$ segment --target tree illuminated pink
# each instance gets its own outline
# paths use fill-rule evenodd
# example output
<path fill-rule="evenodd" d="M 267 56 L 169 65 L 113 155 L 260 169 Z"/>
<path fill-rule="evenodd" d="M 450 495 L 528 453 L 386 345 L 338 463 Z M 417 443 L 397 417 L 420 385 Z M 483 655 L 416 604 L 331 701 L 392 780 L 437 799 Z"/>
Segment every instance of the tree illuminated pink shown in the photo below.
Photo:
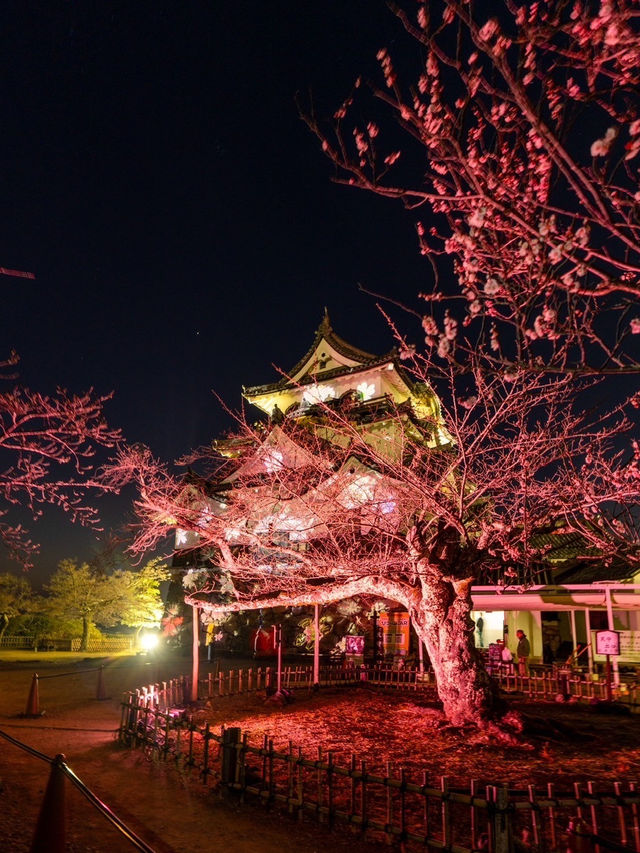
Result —
<path fill-rule="evenodd" d="M 12 555 L 28 566 L 36 547 L 22 524 L 11 522 L 11 507 L 25 507 L 35 519 L 42 515 L 44 505 L 55 505 L 69 514 L 72 520 L 91 525 L 97 522 L 97 509 L 87 501 L 86 494 L 89 489 L 104 489 L 96 474 L 96 453 L 99 448 L 114 448 L 121 437 L 119 431 L 109 427 L 104 419 L 103 406 L 110 397 L 96 395 L 91 391 L 77 395 L 59 389 L 55 395 L 45 395 L 14 384 L 10 389 L 0 393 L 0 452 L 3 461 L 0 467 L 0 490 L 4 503 L 0 510 L 0 539 Z M 13 383 L 16 378 L 8 375 L 17 362 L 17 357 L 13 356 L 1 365 L 5 384 Z"/>
<path fill-rule="evenodd" d="M 554 0 L 518 6 L 507 1 L 489 6 L 457 0 L 419 3 L 392 8 L 403 24 L 409 41 L 378 52 L 382 82 L 366 84 L 361 79 L 328 123 L 303 106 L 303 115 L 337 169 L 337 181 L 401 201 L 415 213 L 419 248 L 434 263 L 435 284 L 425 297 L 425 340 L 443 356 L 482 346 L 493 363 L 580 372 L 637 371 L 640 324 L 640 183 L 638 169 L 640 153 L 640 30 L 637 5 L 633 0 L 581 2 Z M 460 323 L 456 336 L 448 334 L 442 298 Z M 417 43 L 423 60 L 408 70 Z M 458 286 L 452 291 L 451 270 Z M 458 308 L 450 299 L 457 294 Z"/>
<path fill-rule="evenodd" d="M 437 388 L 443 398 L 444 425 L 417 417 L 411 406 L 386 406 L 384 438 L 376 437 L 367 423 L 368 403 L 317 403 L 313 413 L 259 429 L 245 425 L 239 435 L 215 445 L 229 459 L 213 453 L 214 477 L 175 479 L 143 449 L 124 451 L 112 473 L 114 486 L 133 479 L 138 483 L 136 550 L 147 550 L 178 530 L 185 532 L 181 553 L 191 547 L 200 567 L 186 575 L 187 601 L 216 613 L 330 602 L 354 596 L 395 602 L 407 609 L 420 639 L 426 644 L 447 718 L 458 724 L 486 722 L 495 712 L 492 687 L 474 648 L 471 614 L 471 584 L 523 585 L 542 579 L 553 562 L 553 548 L 542 535 L 572 534 L 578 554 L 634 555 L 639 541 L 632 509 L 639 487 L 637 460 L 614 450 L 613 441 L 628 425 L 620 412 L 601 417 L 584 415 L 575 397 L 575 380 L 525 372 L 509 379 L 477 369 L 461 378 L 452 366 L 442 367 L 429 357 L 414 356 L 407 366 L 415 380 Z"/>

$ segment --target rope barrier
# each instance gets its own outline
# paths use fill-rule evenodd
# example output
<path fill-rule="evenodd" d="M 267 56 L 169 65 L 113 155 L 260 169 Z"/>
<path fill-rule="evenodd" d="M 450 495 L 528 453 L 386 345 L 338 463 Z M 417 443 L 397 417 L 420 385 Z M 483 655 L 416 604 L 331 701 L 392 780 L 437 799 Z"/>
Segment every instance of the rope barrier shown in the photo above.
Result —
<path fill-rule="evenodd" d="M 53 759 L 48 756 L 21 742 L 5 732 L 0 731 L 0 736 L 7 740 L 7 741 L 29 753 L 33 756 L 45 761 L 49 763 L 53 763 Z"/>
<path fill-rule="evenodd" d="M 111 810 L 109 806 L 93 793 L 71 769 L 65 763 L 63 768 L 66 774 L 75 786 L 96 809 L 135 846 L 144 853 L 154 853 L 156 852 L 141 839 Z"/>
<path fill-rule="evenodd" d="M 5 732 L 0 730 L 0 737 L 31 755 L 42 760 L 63 772 L 90 803 L 123 835 L 139 850 L 143 853 L 157 853 L 154 849 L 148 845 L 115 814 L 110 807 L 99 798 L 75 773 L 60 756 L 52 758 L 22 742 L 14 738 Z"/>
<path fill-rule="evenodd" d="M 100 671 L 100 666 L 95 668 L 75 671 L 76 672 L 62 673 L 57 673 L 46 675 L 39 675 L 39 680 L 69 676 L 80 674 L 95 672 Z"/>

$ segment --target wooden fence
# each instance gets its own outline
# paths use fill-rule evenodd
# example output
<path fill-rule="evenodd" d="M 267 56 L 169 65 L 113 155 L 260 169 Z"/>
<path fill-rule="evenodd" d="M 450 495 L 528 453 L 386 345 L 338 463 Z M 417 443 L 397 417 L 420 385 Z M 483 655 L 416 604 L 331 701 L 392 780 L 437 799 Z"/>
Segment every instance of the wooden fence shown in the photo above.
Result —
<path fill-rule="evenodd" d="M 523 791 L 472 780 L 466 789 L 452 787 L 446 779 L 429 780 L 426 771 L 418 779 L 387 764 L 383 770 L 373 769 L 354 755 L 345 764 L 335 760 L 334 753 L 318 748 L 315 756 L 306 755 L 292 743 L 277 746 L 267 736 L 258 744 L 250 743 L 248 734 L 235 727 L 214 732 L 209 724 L 199 725 L 184 711 L 189 691 L 188 678 L 182 678 L 124 695 L 119 733 L 120 741 L 193 771 L 205 785 L 217 788 L 223 796 L 235 792 L 242 799 L 249 796 L 268 804 L 281 804 L 292 816 L 310 815 L 331 825 L 339 821 L 375 838 L 404 843 L 406 849 L 434 849 L 465 853 L 481 850 L 498 853 L 527 850 L 549 853 L 553 851 L 640 851 L 640 792 L 634 783 L 617 782 L 606 790 L 592 782 L 560 792 L 550 782 L 543 791 L 530 785 Z"/>
<path fill-rule="evenodd" d="M 607 699 L 607 683 L 601 676 L 593 676 L 580 670 L 566 668 L 538 667 L 534 666 L 526 676 L 519 675 L 507 667 L 491 674 L 497 679 L 502 689 L 508 692 L 520 692 L 532 699 L 552 699 L 560 696 L 585 701 Z M 611 684 L 612 699 L 631 706 L 632 710 L 640 710 L 640 685 L 636 678 L 626 680 L 621 680 L 619 684 Z"/>
<path fill-rule="evenodd" d="M 606 683 L 580 671 L 532 667 L 528 676 L 521 676 L 506 668 L 492 674 L 505 692 L 521 693 L 531 699 L 551 700 L 560 696 L 581 701 L 606 700 Z M 353 685 L 366 683 L 380 688 L 411 690 L 429 690 L 435 693 L 435 681 L 430 671 L 421 672 L 416 668 L 399 668 L 389 664 L 375 665 L 332 664 L 320 668 L 319 686 Z M 276 672 L 274 667 L 221 670 L 217 668 L 199 683 L 199 697 L 208 699 L 265 689 L 275 685 Z M 288 689 L 313 686 L 313 669 L 309 666 L 286 666 L 282 672 L 282 685 Z M 640 686 L 635 680 L 611 686 L 614 700 L 629 706 L 633 711 L 640 711 Z"/>
<path fill-rule="evenodd" d="M 366 667 L 355 665 L 338 665 L 321 666 L 319 686 L 324 687 L 369 684 L 383 688 L 417 690 L 430 689 L 435 692 L 435 682 L 431 674 L 409 669 L 399 669 L 389 666 Z M 277 668 L 269 666 L 232 669 L 224 671 L 216 667 L 198 682 L 198 699 L 207 699 L 275 689 L 277 681 Z M 175 703 L 190 683 L 186 677 L 141 688 L 138 694 L 150 697 L 162 710 Z M 310 690 L 314 686 L 313 667 L 306 665 L 283 667 L 281 681 L 284 688 L 288 690 L 305 688 Z M 184 693 L 185 702 L 189 693 Z"/>

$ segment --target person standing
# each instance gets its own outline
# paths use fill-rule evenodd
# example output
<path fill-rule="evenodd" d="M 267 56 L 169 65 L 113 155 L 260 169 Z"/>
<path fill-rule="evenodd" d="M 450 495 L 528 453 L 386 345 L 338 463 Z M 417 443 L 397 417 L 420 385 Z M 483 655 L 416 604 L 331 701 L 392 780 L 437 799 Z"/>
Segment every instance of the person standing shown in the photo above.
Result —
<path fill-rule="evenodd" d="M 503 674 L 508 675 L 513 675 L 513 656 L 509 648 L 504 643 L 504 641 L 497 641 L 502 643 L 501 657 L 502 661 L 502 670 Z"/>
<path fill-rule="evenodd" d="M 528 658 L 530 655 L 530 643 L 525 633 L 522 629 L 518 629 L 516 633 L 518 640 L 516 654 L 518 661 L 518 674 L 525 677 L 528 673 Z"/>

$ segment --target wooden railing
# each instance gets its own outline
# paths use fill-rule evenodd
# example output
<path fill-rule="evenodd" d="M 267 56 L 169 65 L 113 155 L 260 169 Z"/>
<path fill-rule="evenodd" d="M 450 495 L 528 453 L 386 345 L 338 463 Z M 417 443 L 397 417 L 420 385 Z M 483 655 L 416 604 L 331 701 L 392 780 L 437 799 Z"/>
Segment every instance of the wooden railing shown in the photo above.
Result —
<path fill-rule="evenodd" d="M 513 668 L 504 667 L 491 673 L 502 689 L 508 692 L 522 693 L 531 699 L 551 699 L 561 696 L 586 701 L 607 699 L 607 684 L 579 671 L 532 667 L 527 676 L 518 675 Z M 399 668 L 390 664 L 371 665 L 331 664 L 320 668 L 319 686 L 329 686 L 367 684 L 390 689 L 421 690 L 435 691 L 435 682 L 432 671 L 422 672 L 416 668 Z M 210 698 L 262 690 L 276 685 L 276 669 L 268 666 L 224 671 L 215 670 L 199 683 L 199 698 Z M 307 666 L 284 666 L 282 673 L 282 685 L 288 689 L 313 687 L 313 667 Z M 612 696 L 616 701 L 629 705 L 634 710 L 640 710 L 640 685 L 634 681 L 612 685 Z"/>
<path fill-rule="evenodd" d="M 375 769 L 353 754 L 348 761 L 337 761 L 334 752 L 318 749 L 313 757 L 291 742 L 278 746 L 266 735 L 260 744 L 251 743 L 248 735 L 237 728 L 222 729 L 218 735 L 208 724 L 198 725 L 186 713 L 183 699 L 189 694 L 187 678 L 124 695 L 119 737 L 123 744 L 140 748 L 196 773 L 205 785 L 217 788 L 223 795 L 251 796 L 267 804 L 281 803 L 292 815 L 309 814 L 330 825 L 339 821 L 392 843 L 403 842 L 406 849 L 430 848 L 461 853 L 484 850 L 494 853 L 512 853 L 517 850 L 556 851 L 640 851 L 640 794 L 635 783 L 616 782 L 606 789 L 593 783 L 575 783 L 570 791 L 558 791 L 551 782 L 542 790 L 532 785 L 520 791 L 472 780 L 465 788 L 452 786 L 445 777 L 431 781 L 425 771 L 417 778 L 390 765 Z"/>
<path fill-rule="evenodd" d="M 502 667 L 491 675 L 497 679 L 502 689 L 508 692 L 520 692 L 532 699 L 550 699 L 560 696 L 586 701 L 595 700 L 605 700 L 607 696 L 607 683 L 601 678 L 592 676 L 582 671 L 566 668 L 537 667 L 533 666 L 526 676 L 521 676 L 510 667 Z M 640 686 L 635 679 L 611 685 L 612 698 L 617 701 L 629 705 L 636 710 L 640 709 Z"/>

